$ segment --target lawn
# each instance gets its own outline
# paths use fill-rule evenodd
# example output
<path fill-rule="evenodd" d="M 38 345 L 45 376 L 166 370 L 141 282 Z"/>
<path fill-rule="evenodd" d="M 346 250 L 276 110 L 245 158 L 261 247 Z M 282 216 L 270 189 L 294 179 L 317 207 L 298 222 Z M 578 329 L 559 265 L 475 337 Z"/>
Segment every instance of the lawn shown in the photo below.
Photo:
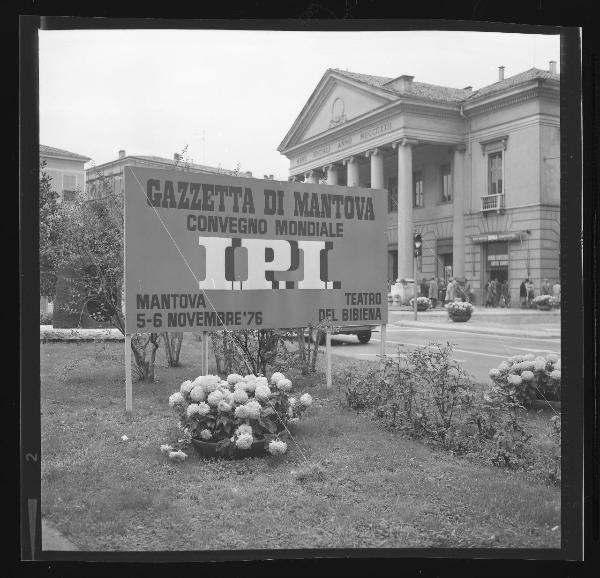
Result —
<path fill-rule="evenodd" d="M 288 453 L 280 458 L 252 458 L 236 461 L 203 461 L 193 454 L 182 464 L 171 463 L 159 450 L 161 444 L 177 441 L 176 417 L 166 401 L 184 379 L 199 375 L 200 344 L 187 334 L 180 354 L 185 367 L 167 369 L 161 349 L 157 362 L 157 384 L 134 384 L 134 417 L 128 420 L 124 412 L 123 344 L 114 342 L 52 343 L 41 344 L 42 464 L 42 514 L 82 550 L 206 550 L 304 548 L 512 547 L 521 548 L 560 548 L 560 490 L 532 477 L 462 459 L 384 429 L 366 416 L 358 415 L 339 404 L 337 389 L 325 390 L 323 375 L 295 380 L 297 391 L 309 391 L 316 401 L 292 432 L 297 445 L 290 441 Z M 334 372 L 345 360 L 334 356 Z"/>

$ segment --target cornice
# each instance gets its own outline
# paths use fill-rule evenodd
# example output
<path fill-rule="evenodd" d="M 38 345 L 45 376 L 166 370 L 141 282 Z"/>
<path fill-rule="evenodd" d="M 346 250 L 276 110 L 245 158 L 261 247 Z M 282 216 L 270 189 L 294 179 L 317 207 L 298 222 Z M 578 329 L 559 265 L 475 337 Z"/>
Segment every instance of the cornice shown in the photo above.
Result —
<path fill-rule="evenodd" d="M 475 116 L 483 114 L 503 108 L 515 105 L 535 98 L 539 98 L 543 90 L 538 87 L 534 87 L 523 92 L 502 98 L 491 102 L 478 104 L 468 108 L 465 107 L 465 112 L 468 112 L 469 116 Z"/>

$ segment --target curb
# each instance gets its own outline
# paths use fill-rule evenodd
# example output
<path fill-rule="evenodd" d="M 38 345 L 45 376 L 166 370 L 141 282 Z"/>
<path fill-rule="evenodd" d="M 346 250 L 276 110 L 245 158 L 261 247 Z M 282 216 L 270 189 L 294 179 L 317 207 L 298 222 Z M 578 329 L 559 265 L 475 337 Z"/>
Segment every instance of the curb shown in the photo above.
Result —
<path fill-rule="evenodd" d="M 429 323 L 417 321 L 409 321 L 399 320 L 394 323 L 396 326 L 432 329 L 444 329 L 466 333 L 483 334 L 487 334 L 503 336 L 526 337 L 544 339 L 551 339 L 560 338 L 560 332 L 555 330 L 550 332 L 536 331 L 525 331 L 508 329 L 497 327 L 467 327 L 463 324 L 433 323 Z"/>

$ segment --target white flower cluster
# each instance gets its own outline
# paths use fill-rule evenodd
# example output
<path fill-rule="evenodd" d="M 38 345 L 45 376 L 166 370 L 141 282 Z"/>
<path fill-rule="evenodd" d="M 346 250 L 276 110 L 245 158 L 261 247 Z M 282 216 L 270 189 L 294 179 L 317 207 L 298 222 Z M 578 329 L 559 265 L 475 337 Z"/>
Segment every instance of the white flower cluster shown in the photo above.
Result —
<path fill-rule="evenodd" d="M 314 401 L 307 392 L 298 399 L 287 396 L 293 388 L 292 381 L 280 372 L 274 372 L 268 380 L 265 376 L 252 374 L 244 376 L 234 373 L 223 379 L 215 375 L 203 375 L 191 380 L 184 381 L 176 392 L 169 397 L 169 405 L 175 409 L 180 417 L 179 428 L 193 438 L 216 443 L 228 437 L 238 450 L 248 450 L 257 439 L 264 440 L 265 426 L 257 421 L 262 417 L 273 421 L 280 420 L 283 426 L 287 423 L 296 423 L 301 415 Z M 287 449 L 286 443 L 278 439 L 270 442 L 266 447 L 272 455 L 279 455 L 285 453 Z M 173 447 L 165 444 L 160 449 L 174 461 L 182 461 L 188 457 L 182 452 L 174 451 Z M 227 432 L 226 423 L 230 428 L 233 424 L 233 434 Z"/>
<path fill-rule="evenodd" d="M 449 303 L 445 306 L 449 313 L 472 313 L 473 309 L 474 309 L 472 303 L 466 302 L 456 301 Z"/>

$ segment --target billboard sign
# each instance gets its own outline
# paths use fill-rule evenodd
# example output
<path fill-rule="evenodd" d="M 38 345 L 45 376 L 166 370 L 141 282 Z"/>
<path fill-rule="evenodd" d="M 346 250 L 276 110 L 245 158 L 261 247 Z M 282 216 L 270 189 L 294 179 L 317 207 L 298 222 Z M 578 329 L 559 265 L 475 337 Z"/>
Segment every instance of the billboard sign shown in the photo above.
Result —
<path fill-rule="evenodd" d="M 241 329 L 303 327 L 331 316 L 334 326 L 387 323 L 387 196 L 383 190 L 277 181 L 125 166 L 125 236 L 126 332 L 209 331 L 222 328 Z"/>

